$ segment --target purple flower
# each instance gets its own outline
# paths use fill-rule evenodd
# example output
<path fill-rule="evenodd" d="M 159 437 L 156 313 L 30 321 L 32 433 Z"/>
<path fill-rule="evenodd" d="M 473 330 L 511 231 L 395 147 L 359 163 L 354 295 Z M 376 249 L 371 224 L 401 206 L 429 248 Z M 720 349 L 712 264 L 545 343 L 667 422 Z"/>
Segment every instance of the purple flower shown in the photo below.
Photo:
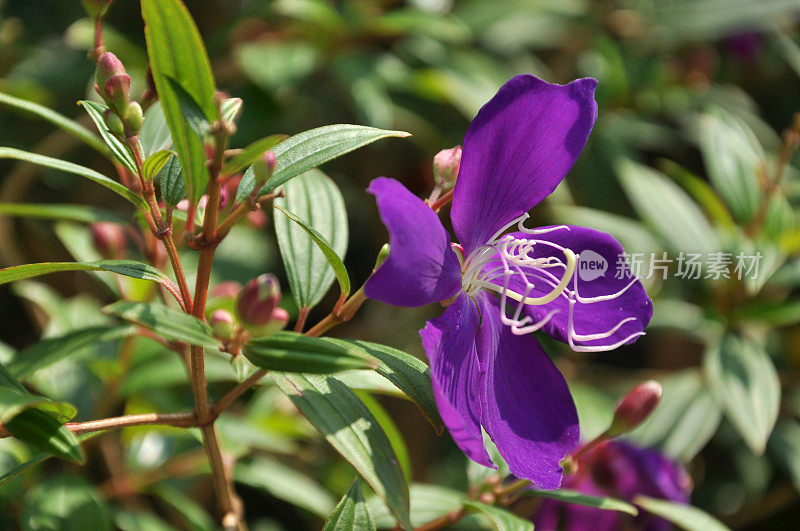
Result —
<path fill-rule="evenodd" d="M 462 246 L 455 245 L 435 213 L 395 179 L 377 178 L 369 185 L 390 235 L 391 253 L 365 285 L 365 295 L 393 305 L 413 307 L 446 300 L 447 310 L 420 332 L 431 367 L 433 390 L 442 418 L 457 444 L 471 459 L 488 467 L 493 465 L 483 445 L 482 428 L 488 433 L 515 476 L 531 480 L 541 488 L 558 488 L 562 472 L 560 462 L 579 440 L 577 413 L 564 378 L 530 332 L 540 329 L 580 351 L 608 350 L 635 340 L 649 321 L 653 308 L 642 286 L 626 267 L 615 271 L 622 248 L 611 236 L 588 228 L 563 226 L 529 229 L 523 226 L 528 211 L 553 191 L 575 162 L 596 120 L 597 108 L 593 96 L 597 81 L 585 78 L 563 86 L 547 83 L 531 75 L 515 76 L 480 110 L 466 134 L 451 210 L 452 225 Z M 513 225 L 518 225 L 518 231 L 503 235 Z M 593 264 L 580 262 L 585 254 Z"/>
<path fill-rule="evenodd" d="M 691 481 L 681 465 L 671 460 L 654 450 L 643 448 L 621 441 L 609 441 L 584 454 L 578 462 L 577 475 L 565 477 L 564 486 L 588 495 L 620 498 L 631 502 L 637 494 L 680 503 L 688 503 L 691 490 Z M 557 529 L 568 531 L 598 531 L 628 528 L 622 520 L 629 518 L 620 513 L 556 501 L 549 499 L 543 502 L 535 517 L 535 528 L 539 531 L 551 531 Z M 670 530 L 673 526 L 667 521 L 641 511 L 635 520 L 636 528 L 651 531 Z"/>

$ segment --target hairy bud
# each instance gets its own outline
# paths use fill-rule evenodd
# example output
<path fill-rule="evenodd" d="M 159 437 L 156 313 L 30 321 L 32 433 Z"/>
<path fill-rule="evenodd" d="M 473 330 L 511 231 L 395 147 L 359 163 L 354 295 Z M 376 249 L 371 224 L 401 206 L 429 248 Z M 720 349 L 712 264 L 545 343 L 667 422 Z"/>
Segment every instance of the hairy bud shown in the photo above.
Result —
<path fill-rule="evenodd" d="M 122 74 L 127 75 L 123 64 L 112 52 L 105 52 L 97 59 L 96 75 L 95 80 L 101 96 L 105 97 L 105 88 L 108 81 L 115 75 Z"/>
<path fill-rule="evenodd" d="M 452 148 L 440 151 L 434 158 L 433 163 L 433 169 L 435 185 L 444 191 L 454 187 L 459 172 L 462 152 L 461 146 L 457 146 Z"/>
<path fill-rule="evenodd" d="M 235 328 L 233 315 L 229 312 L 220 308 L 219 310 L 214 311 L 209 322 L 213 332 L 216 337 L 226 340 L 232 338 Z"/>
<path fill-rule="evenodd" d="M 609 437 L 615 437 L 631 431 L 645 421 L 660 403 L 663 391 L 662 385 L 658 381 L 648 380 L 635 387 L 621 399 L 616 408 L 612 424 L 607 433 Z"/>
<path fill-rule="evenodd" d="M 138 102 L 131 102 L 128 107 L 124 117 L 124 121 L 126 129 L 127 136 L 137 136 L 143 124 L 143 112 Z"/>
<path fill-rule="evenodd" d="M 124 136 L 124 125 L 122 121 L 117 114 L 113 112 L 109 109 L 107 109 L 104 114 L 105 121 L 106 125 L 111 133 L 118 137 L 123 138 Z"/>
<path fill-rule="evenodd" d="M 268 180 L 275 170 L 277 162 L 276 157 L 273 151 L 268 150 L 259 157 L 252 165 L 253 171 L 258 185 L 257 189 L 261 187 Z"/>
<path fill-rule="evenodd" d="M 107 104 L 121 116 L 125 116 L 130 104 L 130 94 L 131 80 L 129 75 L 125 73 L 119 73 L 111 76 L 103 86 L 104 90 L 104 98 Z"/>
<path fill-rule="evenodd" d="M 120 258 L 126 246 L 126 238 L 124 228 L 116 223 L 106 222 L 96 222 L 91 225 L 91 235 L 95 249 L 105 258 L 115 259 Z"/>
<path fill-rule="evenodd" d="M 236 303 L 236 313 L 241 323 L 248 328 L 258 327 L 268 324 L 272 319 L 273 313 L 281 299 L 281 292 L 279 282 L 273 274 L 263 274 L 252 280 L 239 292 Z"/>

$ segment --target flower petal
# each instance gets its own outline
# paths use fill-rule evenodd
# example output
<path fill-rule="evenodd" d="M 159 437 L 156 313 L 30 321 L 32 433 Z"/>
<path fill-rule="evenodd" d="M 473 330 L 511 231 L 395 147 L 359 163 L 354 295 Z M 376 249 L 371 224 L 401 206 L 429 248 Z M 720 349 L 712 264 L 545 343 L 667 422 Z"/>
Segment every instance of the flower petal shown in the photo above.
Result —
<path fill-rule="evenodd" d="M 476 352 L 475 337 L 480 321 L 480 317 L 474 303 L 470 297 L 462 293 L 445 311 L 441 317 L 428 321 L 426 327 L 420 331 L 424 348 L 430 363 L 433 392 L 441 416 L 456 443 L 469 458 L 485 466 L 495 468 L 484 446 L 480 424 L 481 404 L 482 369 Z"/>
<path fill-rule="evenodd" d="M 574 344 L 589 347 L 602 347 L 611 346 L 643 331 L 651 319 L 653 310 L 652 303 L 641 283 L 633 275 L 625 262 L 619 262 L 625 256 L 622 246 L 609 234 L 585 227 L 570 226 L 535 235 L 519 232 L 509 234 L 515 238 L 531 238 L 552 243 L 567 248 L 580 255 L 575 273 L 568 285 L 568 290 L 574 290 L 576 277 L 580 298 L 590 298 L 614 294 L 633 284 L 619 296 L 610 300 L 590 302 L 575 302 L 573 321 L 574 331 L 580 335 L 602 334 L 612 330 L 623 320 L 630 319 L 608 336 L 600 339 L 574 339 Z M 550 303 L 539 305 L 526 305 L 524 310 L 534 323 L 546 318 L 553 311 L 558 310 L 541 329 L 560 341 L 568 342 L 569 328 L 569 302 L 566 292 Z M 553 283 L 544 282 L 542 275 L 528 275 L 528 279 L 534 286 L 528 296 L 533 297 L 541 296 L 553 290 Z M 564 260 L 563 252 L 546 244 L 538 243 L 529 256 L 536 258 L 551 256 Z M 509 289 L 522 293 L 526 289 L 518 277 L 510 277 Z M 559 279 L 564 275 L 562 269 L 552 273 Z M 503 278 L 497 278 L 494 283 L 503 286 Z M 516 308 L 516 302 L 509 300 L 512 310 Z M 639 336 L 634 336 L 625 344 L 634 342 Z M 496 266 L 499 262 L 493 260 L 488 267 Z"/>
<path fill-rule="evenodd" d="M 389 256 L 365 284 L 365 292 L 367 296 L 396 306 L 415 307 L 445 300 L 455 295 L 461 288 L 460 263 L 450 244 L 450 237 L 437 216 L 424 202 L 409 191 L 399 182 L 393 179 L 382 177 L 372 181 L 368 191 L 375 195 L 381 217 L 389 232 L 391 246 Z"/>
<path fill-rule="evenodd" d="M 597 105 L 594 99 L 594 92 L 597 82 L 593 79 L 579 79 L 567 85 L 550 84 L 530 74 L 515 76 L 502 86 L 496 95 L 482 107 L 470 125 L 464 140 L 460 169 L 452 202 L 451 217 L 455 233 L 467 254 L 484 243 L 499 230 L 531 209 L 554 190 L 574 164 L 585 144 L 597 117 Z"/>
<path fill-rule="evenodd" d="M 621 528 L 622 520 L 620 514 L 614 511 L 561 502 L 553 499 L 545 499 L 536 513 L 534 520 L 535 530 L 540 531 L 554 531 L 558 530 L 571 531 L 613 531 Z M 592 496 L 605 497 L 609 495 L 596 485 L 589 474 L 584 474 L 579 478 L 572 476 L 565 478 L 564 487 Z"/>
<path fill-rule="evenodd" d="M 512 475 L 532 481 L 539 488 L 552 489 L 560 487 L 562 473 L 561 461 L 579 442 L 579 428 L 576 408 L 564 378 L 532 335 L 515 335 L 501 322 L 496 298 L 485 295 L 477 298 L 483 321 L 477 335 L 478 355 L 486 367 L 484 407 L 482 418 L 483 426 L 508 464 Z"/>
<path fill-rule="evenodd" d="M 631 500 L 637 494 L 668 500 L 678 503 L 688 503 L 691 490 L 691 480 L 681 465 L 655 450 L 634 445 L 627 442 L 614 440 L 609 442 L 601 451 L 602 459 L 611 470 L 616 492 L 625 499 Z"/>

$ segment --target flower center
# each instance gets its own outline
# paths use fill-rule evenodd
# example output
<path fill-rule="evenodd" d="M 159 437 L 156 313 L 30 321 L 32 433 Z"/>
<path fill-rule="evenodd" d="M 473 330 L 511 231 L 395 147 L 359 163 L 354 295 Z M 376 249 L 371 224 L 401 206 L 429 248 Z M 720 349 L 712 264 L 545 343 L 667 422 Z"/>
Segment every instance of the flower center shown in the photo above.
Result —
<path fill-rule="evenodd" d="M 530 229 L 523 226 L 529 214 L 524 214 L 501 229 L 485 244 L 472 251 L 466 258 L 456 248 L 462 267 L 462 292 L 474 297 L 479 291 L 491 291 L 500 295 L 500 310 L 502 322 L 518 335 L 530 333 L 540 329 L 562 310 L 555 306 L 537 322 L 523 312 L 526 307 L 539 306 L 554 302 L 561 297 L 565 300 L 559 305 L 567 311 L 568 344 L 576 351 L 600 351 L 615 348 L 644 333 L 639 332 L 611 345 L 578 345 L 574 343 L 605 339 L 610 337 L 626 323 L 636 319 L 632 317 L 623 319 L 610 329 L 595 334 L 580 334 L 574 328 L 574 311 L 576 303 L 588 304 L 616 299 L 625 293 L 638 279 L 634 278 L 623 289 L 615 293 L 593 297 L 581 297 L 578 292 L 578 275 L 574 274 L 580 256 L 570 249 L 537 237 L 542 234 L 562 230 L 571 230 L 566 226 L 558 226 L 542 229 Z M 503 233 L 515 224 L 525 237 L 517 237 Z M 568 287 L 573 279 L 573 288 Z"/>

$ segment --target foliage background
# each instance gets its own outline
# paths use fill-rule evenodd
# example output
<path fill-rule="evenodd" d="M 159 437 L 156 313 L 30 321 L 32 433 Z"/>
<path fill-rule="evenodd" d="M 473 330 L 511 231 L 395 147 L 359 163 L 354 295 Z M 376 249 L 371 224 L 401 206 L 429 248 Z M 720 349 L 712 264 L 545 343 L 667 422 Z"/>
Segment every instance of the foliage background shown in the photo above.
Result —
<path fill-rule="evenodd" d="M 413 132 L 412 139 L 381 141 L 324 166 L 342 190 L 348 207 L 350 243 L 345 261 L 356 286 L 365 280 L 386 237 L 366 185 L 379 174 L 397 178 L 422 197 L 432 186 L 431 158 L 438 150 L 459 144 L 474 112 L 512 75 L 527 71 L 561 84 L 583 75 L 598 78 L 599 120 L 585 152 L 556 195 L 533 213 L 536 223 L 570 222 L 613 232 L 631 252 L 713 249 L 758 249 L 773 259 L 766 285 L 745 287 L 732 283 L 673 279 L 647 282 L 657 313 L 648 335 L 630 347 L 598 355 L 576 354 L 549 340 L 544 343 L 574 387 L 587 437 L 608 421 L 614 399 L 639 380 L 652 376 L 668 384 L 663 405 L 652 426 L 634 436 L 684 461 L 695 482 L 693 502 L 737 529 L 788 528 L 800 522 L 800 349 L 800 301 L 795 290 L 800 281 L 800 236 L 795 221 L 800 182 L 791 164 L 774 195 L 758 191 L 763 159 L 771 169 L 779 165 L 780 135 L 800 108 L 800 50 L 796 23 L 800 2 L 788 0 L 505 0 L 328 1 L 322 0 L 232 1 L 187 1 L 208 48 L 218 85 L 246 102 L 233 143 L 243 145 L 271 133 L 291 134 L 329 123 L 358 123 Z M 0 2 L 0 90 L 53 107 L 68 116 L 82 116 L 75 103 L 90 93 L 94 67 L 86 57 L 92 34 L 79 2 L 56 0 L 7 0 Z M 124 430 L 123 447 L 99 443 L 99 454 L 80 473 L 95 489 L 97 504 L 120 526 L 145 512 L 174 525 L 203 527 L 211 498 L 209 486 L 180 474 L 132 493 L 113 483 L 113 462 L 121 462 L 135 474 L 143 473 L 193 444 L 169 430 Z M 92 323 L 107 294 L 91 276 L 72 274 L 0 289 L 0 358 L 32 344 L 43 333 L 52 335 Z M 321 483 L 321 506 L 345 492 L 353 473 L 274 393 L 262 392 L 258 449 L 271 458 L 258 466 L 292 465 Z M 447 436 L 437 437 L 412 404 L 395 398 L 380 398 L 406 442 L 413 480 L 464 489 L 467 483 L 463 457 Z M 110 206 L 105 191 L 61 176 L 0 161 L 0 201 L 76 202 Z M 437 309 L 400 309 L 369 301 L 354 320 L 334 330 L 336 335 L 379 341 L 422 356 L 417 331 Z M 42 122 L 0 106 L 0 144 L 65 158 L 106 172 L 112 168 L 94 152 Z M 0 260 L 5 264 L 72 259 L 62 241 L 75 227 L 2 218 L 0 222 Z M 82 356 L 87 363 L 60 364 L 38 383 L 89 412 L 98 402 L 111 353 L 103 345 Z M 243 231 L 217 256 L 220 278 L 245 281 L 267 270 L 283 276 L 270 223 L 265 229 Z M 276 528 L 318 527 L 320 517 L 292 499 L 291 488 L 239 482 L 251 521 Z M 78 470 L 52 461 L 0 489 L 0 526 L 32 511 L 46 512 L 46 481 L 68 485 Z M 107 19 L 107 47 L 118 54 L 141 89 L 146 57 L 138 2 L 116 0 Z M 735 363 L 766 359 L 766 372 L 746 372 L 732 398 L 709 374 L 709 351 L 735 349 L 730 341 L 743 343 Z M 126 412 L 190 400 L 178 390 L 142 388 L 131 393 Z M 769 205 L 766 222 L 757 223 L 754 209 L 735 202 L 740 193 Z M 0 470 L 22 459 L 23 450 L 0 441 Z M 309 479 L 275 474 L 302 492 Z M 333 291 L 309 321 L 321 319 L 336 297 Z M 210 391 L 219 394 L 231 378 L 223 372 Z M 142 382 L 153 376 L 144 362 L 134 365 Z M 682 230 L 696 212 L 703 223 Z M 769 402 L 779 385 L 780 411 Z M 751 412 L 759 422 L 742 423 Z M 122 447 L 125 455 L 107 455 Z"/>

